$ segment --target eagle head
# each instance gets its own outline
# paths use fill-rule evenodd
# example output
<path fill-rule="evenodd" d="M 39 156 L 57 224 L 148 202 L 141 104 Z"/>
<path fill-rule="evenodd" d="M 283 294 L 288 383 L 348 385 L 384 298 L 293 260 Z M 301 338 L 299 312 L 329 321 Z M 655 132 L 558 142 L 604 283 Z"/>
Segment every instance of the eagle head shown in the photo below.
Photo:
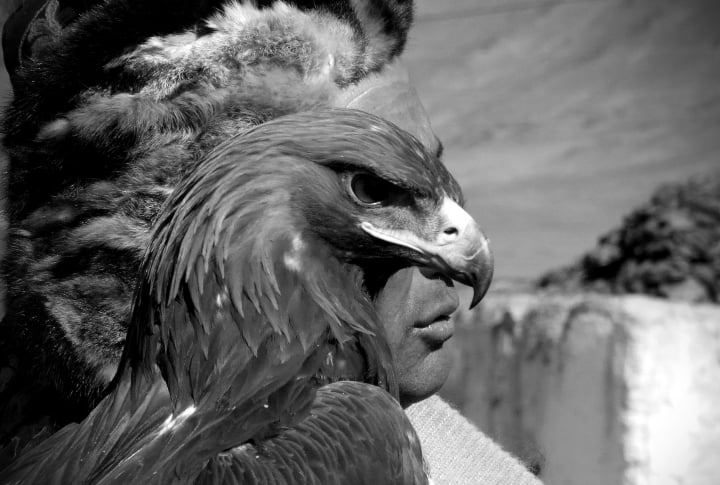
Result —
<path fill-rule="evenodd" d="M 475 221 L 462 209 L 461 189 L 442 163 L 409 134 L 381 118 L 357 110 L 325 109 L 281 117 L 240 134 L 219 145 L 189 174 L 169 198 L 160 215 L 143 268 L 126 350 L 133 367 L 143 367 L 157 358 L 171 388 L 187 388 L 187 395 L 200 396 L 197 386 L 219 393 L 218 381 L 248 393 L 247 375 L 260 375 L 253 362 L 266 367 L 280 382 L 279 372 L 296 372 L 298 367 L 334 351 L 333 343 L 359 342 L 371 370 L 348 377 L 371 381 L 370 374 L 396 389 L 386 341 L 371 336 L 384 334 L 371 303 L 372 284 L 382 285 L 382 277 L 403 266 L 427 267 L 474 289 L 473 306 L 486 294 L 494 265 L 486 238 Z M 236 377 L 219 379 L 221 372 L 231 372 Z M 309 376 L 317 373 L 312 362 Z"/>
<path fill-rule="evenodd" d="M 369 114 L 352 110 L 325 110 L 297 115 L 264 126 L 262 131 L 280 137 L 292 124 L 293 143 L 285 146 L 291 151 L 296 147 L 312 147 L 312 151 L 302 152 L 313 166 L 298 172 L 289 204 L 305 220 L 309 231 L 333 248 L 334 256 L 365 268 L 366 278 L 404 266 L 413 265 L 432 268 L 449 278 L 472 287 L 474 292 L 471 307 L 476 305 L 487 291 L 493 274 L 493 259 L 487 239 L 480 227 L 464 209 L 462 192 L 458 184 L 439 159 L 428 151 L 415 139 L 391 123 Z"/>

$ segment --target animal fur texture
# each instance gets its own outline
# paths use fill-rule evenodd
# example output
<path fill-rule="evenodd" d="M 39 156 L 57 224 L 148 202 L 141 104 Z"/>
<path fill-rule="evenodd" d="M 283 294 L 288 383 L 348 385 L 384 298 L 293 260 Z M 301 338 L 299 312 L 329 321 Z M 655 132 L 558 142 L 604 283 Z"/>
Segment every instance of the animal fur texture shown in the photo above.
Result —
<path fill-rule="evenodd" d="M 138 267 L 149 243 L 150 230 L 161 206 L 182 178 L 215 146 L 235 134 L 282 115 L 332 105 L 342 92 L 369 74 L 380 70 L 402 52 L 412 17 L 411 0 L 358 0 L 236 3 L 217 0 L 110 0 L 99 3 L 63 31 L 56 40 L 26 61 L 14 77 L 14 97 L 3 120 L 4 147 L 11 160 L 8 185 L 10 224 L 8 251 L 4 267 L 8 285 L 8 312 L 0 328 L 0 355 L 15 368 L 15 378 L 36 397 L 52 395 L 52 405 L 37 402 L 26 408 L 37 414 L 72 407 L 80 416 L 95 404 L 114 375 L 123 348 Z M 2 412 L 7 414 L 8 396 L 3 394 Z M 55 418 L 62 424 L 68 415 Z"/>

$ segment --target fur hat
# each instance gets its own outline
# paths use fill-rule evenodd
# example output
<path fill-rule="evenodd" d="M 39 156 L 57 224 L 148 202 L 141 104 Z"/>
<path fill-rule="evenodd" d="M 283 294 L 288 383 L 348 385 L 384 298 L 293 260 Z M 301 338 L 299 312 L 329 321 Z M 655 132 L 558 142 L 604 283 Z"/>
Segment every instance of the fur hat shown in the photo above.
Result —
<path fill-rule="evenodd" d="M 372 110 L 373 103 L 407 103 L 414 95 L 401 68 L 387 78 L 388 67 L 402 51 L 412 16 L 411 0 L 317 0 L 237 2 L 230 0 L 108 0 L 84 3 L 63 21 L 58 20 L 65 0 L 27 1 L 8 26 L 4 48 L 15 53 L 13 80 L 14 98 L 3 119 L 4 146 L 10 158 L 9 187 L 10 225 L 5 274 L 8 279 L 8 313 L 0 328 L 0 368 L 11 355 L 19 365 L 15 386 L 53 389 L 55 400 L 32 396 L 39 409 L 52 401 L 52 413 L 62 409 L 58 402 L 71 399 L 75 408 L 94 404 L 113 374 L 123 346 L 137 273 L 157 212 L 184 174 L 218 144 L 234 134 L 278 116 L 323 106 L 344 106 Z M 416 107 L 393 121 L 414 121 L 423 111 Z M 433 141 L 425 120 L 416 136 Z M 69 416 L 55 417 L 61 423 Z"/>
<path fill-rule="evenodd" d="M 74 21 L 83 13 L 89 9 L 98 0 L 24 0 L 20 5 L 8 18 L 3 26 L 2 45 L 5 66 L 10 76 L 12 82 L 16 72 L 26 61 L 34 56 L 60 34 L 61 30 Z"/>

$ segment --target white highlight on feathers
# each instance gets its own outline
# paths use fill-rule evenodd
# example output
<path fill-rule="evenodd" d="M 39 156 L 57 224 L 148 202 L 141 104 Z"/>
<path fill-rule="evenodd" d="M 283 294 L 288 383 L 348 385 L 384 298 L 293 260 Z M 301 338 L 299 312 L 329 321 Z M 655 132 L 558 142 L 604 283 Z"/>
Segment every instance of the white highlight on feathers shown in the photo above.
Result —
<path fill-rule="evenodd" d="M 171 195 L 174 191 L 175 189 L 171 186 L 163 186 L 157 185 L 159 186 L 154 186 L 152 189 L 153 192 L 155 192 L 166 195 L 167 196 Z"/>
<path fill-rule="evenodd" d="M 255 448 L 252 445 L 248 443 L 244 443 L 244 444 L 237 446 L 233 448 L 232 449 L 233 452 L 238 453 L 246 452 Z"/>
<path fill-rule="evenodd" d="M 162 435 L 177 428 L 182 422 L 195 413 L 196 409 L 195 405 L 191 405 L 180 413 L 176 415 L 170 415 L 165 421 L 158 432 L 158 435 Z"/>
<path fill-rule="evenodd" d="M 218 321 L 222 321 L 225 316 L 225 310 L 229 302 L 229 291 L 227 287 L 228 286 L 224 286 L 222 291 L 216 294 L 215 303 L 216 308 L 215 311 L 215 319 Z"/>
<path fill-rule="evenodd" d="M 292 245 L 291 250 L 285 253 L 283 261 L 287 268 L 293 271 L 300 272 L 303 270 L 302 254 L 305 248 L 305 244 L 301 238 L 300 234 L 296 234 L 293 238 L 291 244 Z"/>

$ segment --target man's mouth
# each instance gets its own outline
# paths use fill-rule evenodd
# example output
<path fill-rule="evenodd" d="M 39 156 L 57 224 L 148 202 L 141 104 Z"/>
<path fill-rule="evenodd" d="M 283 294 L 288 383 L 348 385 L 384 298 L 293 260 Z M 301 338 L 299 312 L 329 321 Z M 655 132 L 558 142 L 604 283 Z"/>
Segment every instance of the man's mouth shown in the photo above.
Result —
<path fill-rule="evenodd" d="M 455 329 L 454 320 L 448 315 L 442 315 L 431 321 L 420 322 L 415 324 L 412 330 L 413 333 L 420 338 L 433 350 L 439 348 L 448 340 L 453 336 Z"/>
<path fill-rule="evenodd" d="M 411 331 L 414 335 L 422 340 L 433 350 L 440 348 L 443 344 L 453 336 L 455 329 L 454 320 L 452 316 L 459 307 L 459 299 L 456 290 L 450 286 L 444 288 L 436 293 L 437 299 L 433 305 L 427 307 L 424 313 L 413 325 Z"/>
<path fill-rule="evenodd" d="M 422 329 L 438 323 L 444 321 L 450 320 L 450 314 L 440 314 L 429 319 L 417 322 L 412 326 L 417 329 Z"/>

